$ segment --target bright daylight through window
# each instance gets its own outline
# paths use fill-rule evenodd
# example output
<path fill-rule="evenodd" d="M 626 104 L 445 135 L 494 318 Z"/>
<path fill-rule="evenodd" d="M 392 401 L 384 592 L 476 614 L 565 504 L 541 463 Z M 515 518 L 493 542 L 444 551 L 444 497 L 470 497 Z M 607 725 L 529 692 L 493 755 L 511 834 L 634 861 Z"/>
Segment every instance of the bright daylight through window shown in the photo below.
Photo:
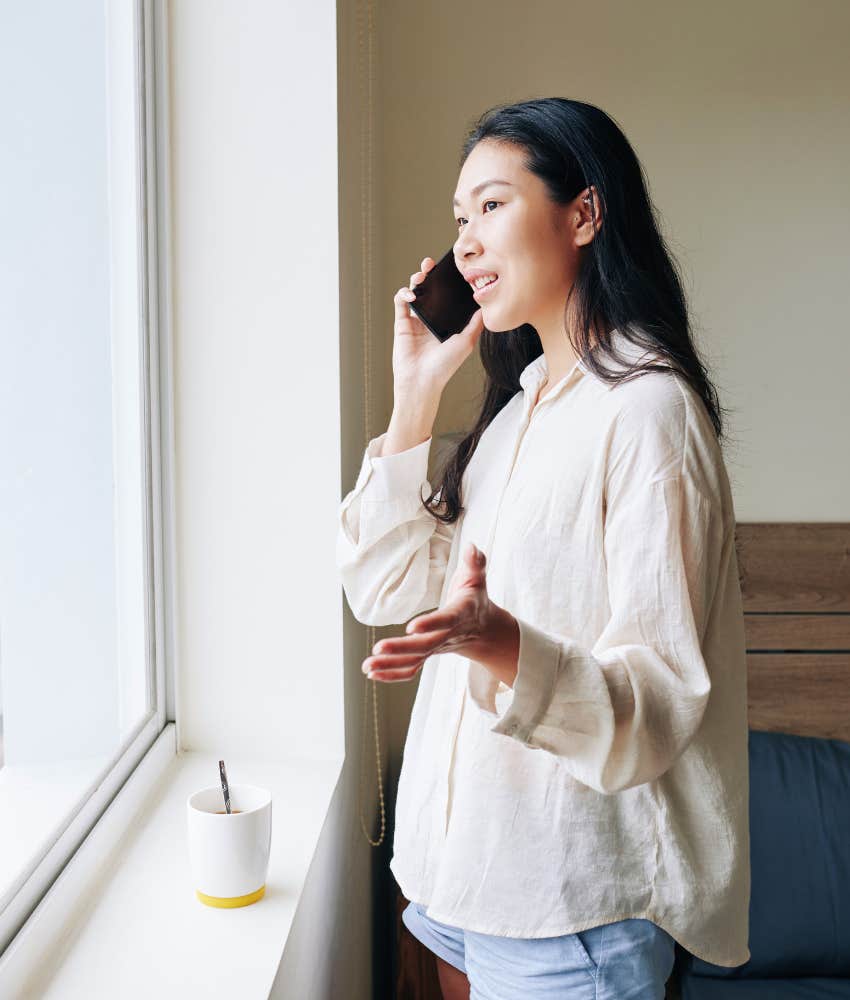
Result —
<path fill-rule="evenodd" d="M 144 221 L 151 194 L 145 174 L 144 50 L 136 5 L 128 0 L 86 3 L 52 6 L 48 20 L 40 8 L 6 4 L 0 17 L 0 111 L 4 150 L 0 163 L 0 593 L 0 922 L 17 896 L 21 919 L 38 899 L 34 895 L 22 909 L 19 897 L 34 888 L 36 870 L 65 837 L 64 854 L 37 884 L 42 893 L 86 831 L 68 832 L 81 810 L 103 793 L 107 775 L 136 762 L 161 728 L 164 694 L 157 679 L 152 474 L 159 452 L 151 443 L 151 334 L 147 311 L 150 244 Z M 15 927 L 6 921 L 0 951 Z"/>

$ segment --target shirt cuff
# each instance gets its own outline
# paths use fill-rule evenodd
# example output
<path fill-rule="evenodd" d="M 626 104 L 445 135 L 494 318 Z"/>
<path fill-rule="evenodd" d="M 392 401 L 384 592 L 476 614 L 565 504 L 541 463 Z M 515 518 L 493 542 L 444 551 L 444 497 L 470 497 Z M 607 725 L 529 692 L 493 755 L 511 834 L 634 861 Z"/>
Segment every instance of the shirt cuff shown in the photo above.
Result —
<path fill-rule="evenodd" d="M 387 434 L 386 432 L 368 441 L 355 486 L 343 499 L 338 510 L 338 518 L 340 530 L 339 543 L 355 549 L 367 547 L 393 527 L 421 515 L 429 518 L 422 501 L 430 492 L 427 472 L 431 438 L 411 448 L 396 454 L 385 456 L 379 454 Z M 338 551 L 338 562 L 345 557 Z"/>
<path fill-rule="evenodd" d="M 419 444 L 396 454 L 381 456 L 380 452 L 387 434 L 385 432 L 370 441 L 366 448 L 354 492 L 358 494 L 369 481 L 369 501 L 397 500 L 409 492 L 414 485 L 421 489 L 422 485 L 427 484 L 428 462 L 432 436 Z"/>
<path fill-rule="evenodd" d="M 511 736 L 527 745 L 531 736 L 550 704 L 557 677 L 561 651 L 560 642 L 555 636 L 516 617 L 519 631 L 519 651 L 516 677 L 512 688 L 497 680 L 482 664 L 469 660 L 468 691 L 473 701 L 484 711 L 494 716 L 500 715 L 495 700 L 498 693 L 512 690 L 513 696 L 502 714 L 491 728 L 492 732 Z"/>

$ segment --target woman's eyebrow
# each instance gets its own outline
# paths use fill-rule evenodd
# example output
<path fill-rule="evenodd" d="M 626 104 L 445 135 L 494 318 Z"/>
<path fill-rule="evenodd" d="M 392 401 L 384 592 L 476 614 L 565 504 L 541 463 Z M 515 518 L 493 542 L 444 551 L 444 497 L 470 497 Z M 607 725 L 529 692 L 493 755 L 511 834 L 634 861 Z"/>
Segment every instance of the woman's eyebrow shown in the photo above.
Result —
<path fill-rule="evenodd" d="M 488 179 L 479 184 L 471 190 L 470 195 L 473 197 L 480 193 L 485 188 L 491 185 L 500 184 L 502 185 L 513 186 L 512 183 L 506 180 L 498 179 Z M 461 203 L 456 196 L 452 203 L 452 207 L 458 207 Z"/>

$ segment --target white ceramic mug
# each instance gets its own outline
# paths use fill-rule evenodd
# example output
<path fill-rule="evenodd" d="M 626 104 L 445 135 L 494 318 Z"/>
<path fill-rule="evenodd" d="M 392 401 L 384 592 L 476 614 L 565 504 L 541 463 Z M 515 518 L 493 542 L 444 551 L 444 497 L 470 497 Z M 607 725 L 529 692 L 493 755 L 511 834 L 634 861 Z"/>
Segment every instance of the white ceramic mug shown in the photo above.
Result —
<path fill-rule="evenodd" d="M 258 901 L 264 894 L 269 861 L 271 837 L 271 793 L 266 789 L 250 785 L 236 784 L 229 787 L 232 814 L 225 813 L 223 792 L 220 784 L 194 792 L 187 801 L 188 845 L 191 870 L 197 898 L 206 905 L 224 908 L 245 906 Z"/>

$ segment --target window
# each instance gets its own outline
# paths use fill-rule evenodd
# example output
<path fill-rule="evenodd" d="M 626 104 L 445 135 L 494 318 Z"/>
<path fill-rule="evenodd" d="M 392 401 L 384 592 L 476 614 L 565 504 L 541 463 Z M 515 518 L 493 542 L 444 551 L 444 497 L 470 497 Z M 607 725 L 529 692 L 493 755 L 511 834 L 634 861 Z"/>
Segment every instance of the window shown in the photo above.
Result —
<path fill-rule="evenodd" d="M 9 941 L 166 723 L 166 662 L 169 620 L 163 538 L 168 521 L 167 414 L 161 406 L 167 352 L 160 340 L 156 118 L 152 11 L 142 0 L 87 0 L 73 5 L 4 5 L 0 17 L 0 117 L 5 131 L 0 168 L 0 676 L 0 952 Z"/>

